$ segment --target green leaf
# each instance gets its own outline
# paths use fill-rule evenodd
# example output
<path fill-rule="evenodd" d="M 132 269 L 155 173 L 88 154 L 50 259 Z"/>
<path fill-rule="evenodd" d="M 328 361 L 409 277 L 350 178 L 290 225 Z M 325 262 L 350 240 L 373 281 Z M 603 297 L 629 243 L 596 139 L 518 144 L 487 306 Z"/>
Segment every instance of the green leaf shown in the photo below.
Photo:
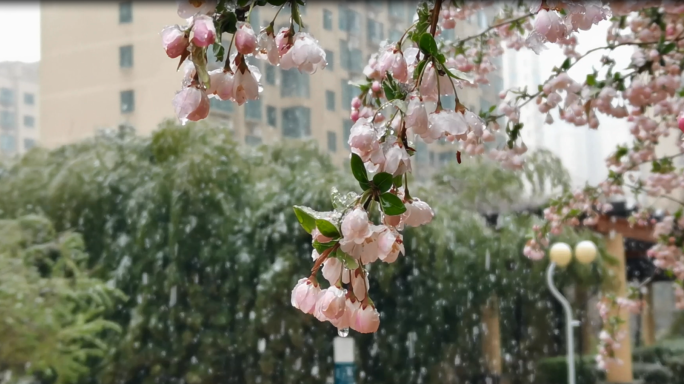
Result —
<path fill-rule="evenodd" d="M 388 100 L 392 100 L 396 99 L 396 96 L 392 86 L 385 81 L 382 84 L 385 95 L 385 96 L 387 99 Z"/>
<path fill-rule="evenodd" d="M 424 33 L 420 36 L 419 45 L 420 49 L 427 55 L 435 57 L 440 54 L 439 53 L 436 43 L 432 35 L 428 33 Z"/>
<path fill-rule="evenodd" d="M 195 47 L 192 52 L 192 60 L 198 75 L 200 81 L 209 89 L 210 83 L 210 77 L 208 73 L 207 65 L 206 48 Z"/>
<path fill-rule="evenodd" d="M 213 46 L 213 53 L 215 57 L 217 62 L 223 62 L 224 60 L 225 49 L 223 45 L 219 43 L 215 43 Z"/>
<path fill-rule="evenodd" d="M 382 172 L 377 174 L 373 178 L 373 183 L 377 189 L 381 192 L 386 192 L 392 187 L 392 183 L 393 177 L 390 173 Z"/>
<path fill-rule="evenodd" d="M 341 260 L 345 265 L 347 269 L 353 270 L 357 269 L 359 267 L 358 263 L 354 258 L 342 251 L 338 249 L 335 254 L 335 257 Z"/>
<path fill-rule="evenodd" d="M 359 183 L 362 189 L 367 190 L 370 186 L 368 179 L 366 170 L 363 162 L 361 158 L 356 154 L 352 154 L 351 161 L 351 169 L 352 173 L 355 178 Z"/>
<path fill-rule="evenodd" d="M 391 101 L 391 103 L 396 107 L 403 113 L 405 114 L 407 111 L 407 104 L 404 100 L 400 99 L 396 99 Z"/>
<path fill-rule="evenodd" d="M 299 6 L 296 2 L 292 2 L 291 5 L 291 15 L 294 22 L 298 24 L 301 28 L 304 28 L 303 19 L 302 21 L 301 15 L 299 11 Z"/>
<path fill-rule="evenodd" d="M 400 175 L 393 178 L 393 185 L 398 188 L 402 186 L 403 182 L 403 175 Z"/>
<path fill-rule="evenodd" d="M 475 79 L 474 77 L 470 75 L 455 69 L 449 69 L 445 67 L 447 66 L 442 66 L 442 68 L 448 76 L 456 79 L 468 81 L 468 82 L 473 83 Z"/>
<path fill-rule="evenodd" d="M 570 58 L 566 58 L 562 64 L 560 68 L 566 70 L 570 68 L 571 62 L 570 63 Z"/>
<path fill-rule="evenodd" d="M 396 195 L 389 193 L 382 193 L 380 197 L 381 208 L 384 213 L 391 216 L 403 214 L 407 210 L 403 203 Z"/>
<path fill-rule="evenodd" d="M 286 3 L 289 0 L 268 0 L 268 3 L 274 6 L 280 6 Z"/>
<path fill-rule="evenodd" d="M 305 230 L 309 235 L 313 229 L 316 228 L 315 218 L 304 210 L 308 207 L 294 206 L 293 208 L 299 222 Z"/>
<path fill-rule="evenodd" d="M 427 62 L 428 61 L 422 60 L 424 61 L 420 61 L 416 67 L 413 74 L 413 80 L 418 79 L 418 78 L 422 72 Z"/>
<path fill-rule="evenodd" d="M 321 254 L 327 250 L 327 249 L 332 248 L 336 243 L 337 245 L 337 241 L 331 241 L 327 243 L 321 243 L 317 241 L 314 241 L 313 244 L 314 249 L 320 254 Z"/>
<path fill-rule="evenodd" d="M 218 25 L 217 32 L 219 35 L 225 32 L 233 34 L 237 32 L 237 15 L 233 12 L 225 12 L 222 16 L 218 21 Z"/>
<path fill-rule="evenodd" d="M 586 81 L 587 85 L 592 86 L 594 86 L 596 83 L 596 76 L 593 74 L 588 74 L 586 78 Z"/>
<path fill-rule="evenodd" d="M 316 228 L 325 236 L 331 238 L 336 238 L 340 236 L 340 234 L 338 230 L 333 224 L 326 220 L 322 219 L 316 219 L 315 224 Z"/>

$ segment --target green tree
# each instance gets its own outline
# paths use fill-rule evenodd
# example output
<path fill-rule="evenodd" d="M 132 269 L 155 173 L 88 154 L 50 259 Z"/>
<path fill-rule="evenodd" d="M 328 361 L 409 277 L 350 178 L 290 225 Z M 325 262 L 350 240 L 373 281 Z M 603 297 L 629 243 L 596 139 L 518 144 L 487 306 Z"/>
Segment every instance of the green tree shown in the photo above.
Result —
<path fill-rule="evenodd" d="M 337 185 L 341 191 L 357 189 L 313 143 L 289 142 L 255 148 L 236 145 L 226 130 L 200 125 L 180 127 L 167 122 L 150 137 L 138 137 L 125 132 L 103 135 L 51 151 L 36 149 L 0 172 L 0 214 L 6 218 L 37 212 L 51 218 L 59 231 L 74 230 L 84 235 L 89 267 L 95 268 L 97 276 L 112 283 L 130 297 L 111 318 L 123 328 L 123 336 L 110 339 L 118 345 L 102 365 L 91 365 L 91 383 L 148 383 L 184 381 L 191 383 L 320 383 L 332 374 L 332 338 L 338 335 L 336 329 L 290 307 L 290 290 L 311 268 L 311 239 L 298 225 L 291 207 L 299 204 L 331 210 L 329 185 Z M 513 207 L 524 172 L 507 179 L 510 186 L 499 192 L 498 168 L 488 163 L 461 164 L 440 170 L 441 181 L 413 189 L 411 193 L 432 203 L 437 216 L 430 225 L 405 231 L 406 254 L 395 263 L 376 265 L 371 272 L 371 293 L 383 316 L 381 330 L 374 335 L 356 335 L 360 383 L 433 382 L 473 381 L 484 373 L 481 340 L 480 308 L 494 293 L 501 299 L 503 322 L 523 306 L 526 318 L 516 327 L 527 328 L 535 313 L 547 314 L 534 320 L 537 331 L 529 345 L 503 331 L 504 348 L 525 361 L 549 354 L 543 351 L 554 333 L 553 313 L 529 309 L 550 302 L 543 281 L 543 265 L 534 265 L 520 254 L 532 217 L 506 214 L 499 229 L 488 226 L 482 214 L 502 207 L 472 204 L 479 191 L 491 191 L 486 200 L 493 202 L 509 198 Z M 541 186 L 562 186 L 553 158 L 546 158 L 551 166 L 530 167 L 531 180 Z M 571 272 L 561 284 L 579 283 L 594 287 L 602 275 Z M 462 172 L 477 172 L 491 176 L 465 178 Z M 465 180 L 456 192 L 452 187 L 461 177 Z M 506 368 L 522 378 L 531 368 L 519 372 Z"/>
<path fill-rule="evenodd" d="M 124 298 L 120 292 L 109 287 L 101 280 L 88 276 L 83 267 L 86 257 L 83 240 L 80 235 L 70 232 L 57 234 L 49 220 L 39 216 L 24 216 L 14 220 L 0 220 L 0 341 L 0 373 L 9 378 L 11 383 L 31 374 L 45 381 L 61 384 L 74 383 L 90 372 L 87 364 L 101 360 L 112 347 L 105 342 L 104 335 L 121 332 L 118 325 L 103 318 L 104 313 L 115 306 L 116 302 Z"/>

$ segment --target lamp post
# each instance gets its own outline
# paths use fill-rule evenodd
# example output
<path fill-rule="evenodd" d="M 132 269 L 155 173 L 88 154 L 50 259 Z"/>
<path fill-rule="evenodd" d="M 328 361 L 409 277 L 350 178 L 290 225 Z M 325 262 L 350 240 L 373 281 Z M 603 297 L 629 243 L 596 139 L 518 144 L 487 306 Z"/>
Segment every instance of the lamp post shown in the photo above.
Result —
<path fill-rule="evenodd" d="M 334 384 L 355 384 L 354 346 L 354 339 L 352 338 L 335 337 L 333 341 L 333 348 L 335 368 L 334 369 Z"/>
<path fill-rule="evenodd" d="M 568 384 L 576 384 L 575 368 L 573 327 L 579 326 L 579 321 L 573 319 L 572 309 L 568 301 L 555 286 L 553 280 L 553 276 L 556 266 L 565 267 L 572 261 L 572 249 L 568 244 L 562 243 L 554 243 L 549 251 L 549 255 L 551 262 L 547 269 L 547 283 L 551 292 L 561 304 L 564 310 L 566 317 L 567 360 L 568 370 Z M 575 246 L 575 256 L 580 263 L 585 264 L 589 264 L 596 258 L 597 252 L 596 245 L 590 241 L 582 241 Z"/>

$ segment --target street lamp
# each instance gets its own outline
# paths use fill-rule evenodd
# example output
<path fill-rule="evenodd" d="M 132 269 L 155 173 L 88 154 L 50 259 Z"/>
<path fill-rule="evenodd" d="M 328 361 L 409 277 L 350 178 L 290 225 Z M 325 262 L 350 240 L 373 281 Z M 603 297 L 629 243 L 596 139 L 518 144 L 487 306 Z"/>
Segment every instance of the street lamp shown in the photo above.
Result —
<path fill-rule="evenodd" d="M 552 293 L 561 304 L 564 310 L 566 317 L 567 358 L 568 370 L 568 384 L 575 384 L 574 338 L 573 335 L 573 327 L 580 325 L 579 321 L 573 319 L 572 310 L 571 305 L 555 286 L 553 280 L 553 274 L 556 266 L 565 267 L 572 261 L 572 249 L 567 243 L 554 243 L 549 250 L 549 256 L 551 260 L 547 270 L 547 283 Z M 575 255 L 578 261 L 583 264 L 589 264 L 597 257 L 597 247 L 592 241 L 582 241 L 575 246 Z"/>

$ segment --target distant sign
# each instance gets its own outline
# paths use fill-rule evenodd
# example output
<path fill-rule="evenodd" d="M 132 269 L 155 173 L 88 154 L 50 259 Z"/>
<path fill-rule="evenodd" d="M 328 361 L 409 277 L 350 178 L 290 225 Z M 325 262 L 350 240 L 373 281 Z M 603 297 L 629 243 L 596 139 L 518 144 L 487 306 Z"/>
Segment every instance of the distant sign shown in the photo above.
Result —
<path fill-rule="evenodd" d="M 334 378 L 335 376 L 334 384 L 355 384 L 355 367 L 353 363 L 335 363 L 335 373 Z"/>

